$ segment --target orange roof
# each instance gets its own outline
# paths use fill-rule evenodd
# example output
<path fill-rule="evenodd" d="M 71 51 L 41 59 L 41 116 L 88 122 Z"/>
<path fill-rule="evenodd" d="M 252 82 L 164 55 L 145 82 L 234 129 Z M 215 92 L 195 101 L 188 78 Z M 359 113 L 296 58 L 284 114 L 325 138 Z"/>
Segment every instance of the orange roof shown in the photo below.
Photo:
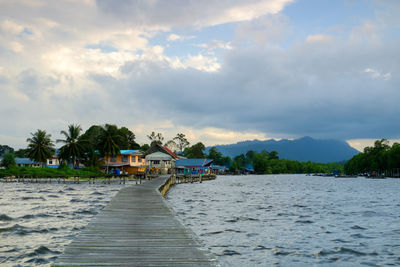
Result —
<path fill-rule="evenodd" d="M 173 157 L 173 158 L 177 159 L 181 158 L 180 157 L 170 150 L 168 147 L 165 146 L 161 147 Z"/>

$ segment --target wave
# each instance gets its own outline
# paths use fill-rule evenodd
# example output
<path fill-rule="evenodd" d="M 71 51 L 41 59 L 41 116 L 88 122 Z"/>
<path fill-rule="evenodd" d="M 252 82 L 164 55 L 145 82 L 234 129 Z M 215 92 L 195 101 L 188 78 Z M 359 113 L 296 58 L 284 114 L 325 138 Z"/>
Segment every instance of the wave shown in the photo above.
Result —
<path fill-rule="evenodd" d="M 23 198 L 19 198 L 22 200 L 47 200 L 43 197 L 21 197 Z"/>
<path fill-rule="evenodd" d="M 22 226 L 18 224 L 12 225 L 14 226 L 4 228 L 0 228 L 0 233 L 11 234 L 15 234 L 21 236 L 22 236 L 34 233 L 44 233 L 53 232 L 58 230 L 59 229 L 54 227 L 47 229 L 33 229 L 28 227 Z"/>
<path fill-rule="evenodd" d="M 0 233 L 7 233 L 11 232 L 20 235 L 25 235 L 27 232 L 27 227 L 22 226 L 18 224 L 16 224 L 10 227 L 0 228 Z"/>
<path fill-rule="evenodd" d="M 7 216 L 9 215 L 4 214 L 0 214 L 0 221 L 12 221 L 13 219 L 14 218 Z"/>
<path fill-rule="evenodd" d="M 238 255 L 242 255 L 242 254 L 234 250 L 224 250 L 221 256 L 231 256 Z"/>
<path fill-rule="evenodd" d="M 82 214 L 89 214 L 94 215 L 98 214 L 98 212 L 94 210 L 80 209 L 82 210 L 79 210 L 75 213 Z"/>
<path fill-rule="evenodd" d="M 311 220 L 296 220 L 295 223 L 310 224 L 315 222 Z"/>
<path fill-rule="evenodd" d="M 32 219 L 37 217 L 44 218 L 48 217 L 52 217 L 53 216 L 43 213 L 41 213 L 39 214 L 34 215 L 32 214 L 25 215 L 20 218 L 24 219 Z"/>
<path fill-rule="evenodd" d="M 351 227 L 351 229 L 360 230 L 366 230 L 366 228 L 356 225 L 355 225 Z"/>
<path fill-rule="evenodd" d="M 359 256 L 363 256 L 367 255 L 376 256 L 379 254 L 375 252 L 367 253 L 355 249 L 344 247 L 338 247 L 333 250 L 329 250 L 321 249 L 321 250 L 314 253 L 314 255 L 319 256 L 325 256 L 335 254 L 347 254 Z"/>
<path fill-rule="evenodd" d="M 243 233 L 243 231 L 231 229 L 226 229 L 225 232 L 241 233 Z"/>
<path fill-rule="evenodd" d="M 225 232 L 223 231 L 213 231 L 215 232 L 210 232 L 203 234 L 202 233 L 202 237 L 204 235 L 215 235 L 220 234 Z"/>
<path fill-rule="evenodd" d="M 70 200 L 70 202 L 74 203 L 81 202 L 85 202 L 85 200 L 73 198 L 73 199 Z"/>
<path fill-rule="evenodd" d="M 50 250 L 50 249 L 45 246 L 40 246 L 40 247 L 36 249 L 31 253 L 27 255 L 30 257 L 46 254 L 61 254 L 61 252 L 57 251 Z"/>
<path fill-rule="evenodd" d="M 268 248 L 262 245 L 259 245 L 252 250 L 269 250 L 272 248 Z"/>
<path fill-rule="evenodd" d="M 25 261 L 25 263 L 29 263 L 37 265 L 43 265 L 49 263 L 49 260 L 42 258 L 32 258 L 32 259 Z"/>

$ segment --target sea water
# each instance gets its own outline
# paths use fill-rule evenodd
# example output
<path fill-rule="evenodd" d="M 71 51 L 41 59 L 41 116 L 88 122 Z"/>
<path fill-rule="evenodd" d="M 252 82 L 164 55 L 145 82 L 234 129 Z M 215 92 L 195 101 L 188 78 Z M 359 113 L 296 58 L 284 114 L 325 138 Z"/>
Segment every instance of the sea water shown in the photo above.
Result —
<path fill-rule="evenodd" d="M 218 259 L 222 266 L 400 266 L 400 179 L 375 180 L 362 178 L 353 179 L 318 177 L 299 175 L 273 175 L 255 176 L 219 176 L 216 180 L 190 184 L 180 184 L 172 188 L 167 196 L 167 200 L 177 213 L 183 224 L 192 229 L 203 243 Z M 124 185 L 112 184 L 62 184 L 0 183 L 0 266 L 50 266 L 76 236 Z"/>
<path fill-rule="evenodd" d="M 252 176 L 218 176 L 217 180 L 191 184 L 181 184 L 175 187 L 168 193 L 167 200 L 177 213 L 183 224 L 192 229 L 211 253 L 215 254 L 222 266 L 400 266 L 400 179 L 389 179 L 377 180 L 361 178 L 352 179 L 348 178 L 318 177 L 299 175 L 254 175 Z"/>
<path fill-rule="evenodd" d="M 80 231 L 89 223 L 90 219 L 98 213 L 124 185 L 99 183 L 93 184 L 60 184 L 54 183 L 0 183 L 0 266 L 50 266 Z"/>

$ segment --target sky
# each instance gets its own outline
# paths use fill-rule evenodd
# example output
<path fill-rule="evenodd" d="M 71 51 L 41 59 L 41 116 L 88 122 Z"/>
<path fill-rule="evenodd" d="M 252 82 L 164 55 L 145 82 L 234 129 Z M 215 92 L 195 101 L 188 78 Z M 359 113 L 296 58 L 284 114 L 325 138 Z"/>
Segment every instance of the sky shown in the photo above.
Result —
<path fill-rule="evenodd" d="M 226 144 L 244 140 L 294 138 L 309 136 L 320 139 L 344 139 L 359 150 L 377 139 L 386 138 L 394 141 L 400 139 L 400 0 L 201 0 L 195 1 L 163 0 L 0 0 L 0 144 L 6 144 L 16 148 L 26 148 L 26 139 L 38 129 L 47 130 L 54 140 L 61 137 L 59 133 L 72 123 L 81 125 L 84 130 L 91 126 L 109 123 L 127 127 L 135 133 L 139 143 L 148 143 L 147 136 L 153 131 L 163 133 L 166 139 L 171 139 L 178 133 L 185 133 L 191 143 L 202 141 L 205 145 Z"/>

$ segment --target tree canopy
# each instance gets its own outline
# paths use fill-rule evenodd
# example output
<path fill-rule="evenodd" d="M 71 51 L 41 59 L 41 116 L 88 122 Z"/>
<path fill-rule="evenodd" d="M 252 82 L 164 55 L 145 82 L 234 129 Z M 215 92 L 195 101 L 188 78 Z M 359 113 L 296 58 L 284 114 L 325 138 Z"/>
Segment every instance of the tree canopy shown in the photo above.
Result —
<path fill-rule="evenodd" d="M 13 153 L 7 153 L 3 155 L 3 158 L 1 163 L 2 165 L 3 166 L 8 169 L 15 167 L 16 167 L 15 156 Z"/>
<path fill-rule="evenodd" d="M 390 147 L 388 140 L 384 139 L 374 141 L 374 146 L 370 147 L 366 147 L 363 152 L 355 156 L 348 161 L 345 165 L 345 172 L 348 174 L 355 174 L 376 172 L 381 173 L 387 173 L 396 168 L 400 168 L 400 143 L 395 143 Z"/>
<path fill-rule="evenodd" d="M 62 159 L 72 163 L 75 168 L 78 166 L 79 159 L 83 158 L 84 154 L 84 144 L 88 142 L 80 137 L 82 129 L 80 125 L 72 124 L 68 126 L 68 131 L 61 131 L 60 134 L 64 136 L 65 139 L 59 139 L 55 142 L 64 144 L 60 149 L 59 157 Z"/>
<path fill-rule="evenodd" d="M 189 141 L 187 140 L 185 135 L 182 133 L 178 133 L 176 137 L 173 138 L 174 142 L 175 141 L 178 152 L 182 153 L 185 149 L 186 148 L 190 145 Z"/>
<path fill-rule="evenodd" d="M 27 139 L 28 144 L 27 153 L 28 151 L 28 156 L 30 159 L 43 164 L 53 155 L 54 151 L 54 145 L 52 141 L 51 140 L 51 135 L 49 134 L 44 130 L 42 130 L 38 129 L 36 133 L 31 133 L 31 137 Z"/>
<path fill-rule="evenodd" d="M 204 158 L 205 156 L 204 152 L 205 148 L 204 144 L 200 142 L 199 142 L 194 145 L 190 147 L 187 147 L 184 151 L 184 156 L 188 158 Z"/>

